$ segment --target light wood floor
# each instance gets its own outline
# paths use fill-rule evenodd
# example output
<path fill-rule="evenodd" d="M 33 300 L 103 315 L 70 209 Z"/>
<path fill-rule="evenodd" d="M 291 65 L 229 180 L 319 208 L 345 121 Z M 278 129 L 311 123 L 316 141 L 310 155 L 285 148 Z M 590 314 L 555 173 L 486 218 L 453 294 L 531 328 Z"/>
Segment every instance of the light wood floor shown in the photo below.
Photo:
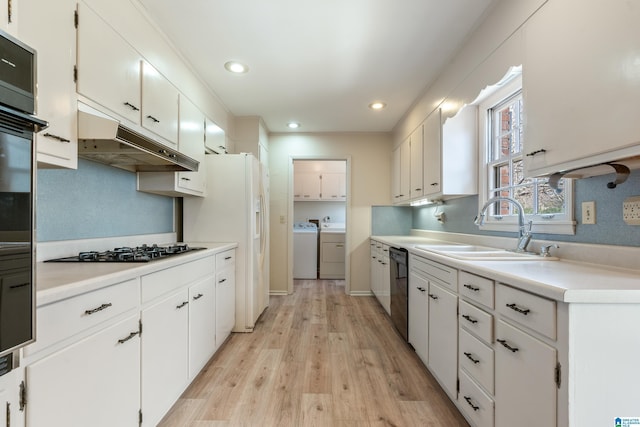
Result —
<path fill-rule="evenodd" d="M 280 427 L 323 426 L 441 426 L 451 427 L 468 425 L 415 354 L 396 332 L 385 312 L 373 297 L 350 297 L 345 295 L 342 281 L 296 281 L 293 295 L 270 297 L 270 305 L 251 334 L 233 334 L 186 391 L 160 425 L 164 427 L 187 426 L 276 426 Z"/>

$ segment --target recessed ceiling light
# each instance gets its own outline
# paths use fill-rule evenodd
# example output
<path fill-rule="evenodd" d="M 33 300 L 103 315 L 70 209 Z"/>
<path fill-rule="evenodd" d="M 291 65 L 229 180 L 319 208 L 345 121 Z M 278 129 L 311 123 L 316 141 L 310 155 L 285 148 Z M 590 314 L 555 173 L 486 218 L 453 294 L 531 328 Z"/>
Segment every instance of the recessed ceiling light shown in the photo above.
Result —
<path fill-rule="evenodd" d="M 230 72 L 237 74 L 240 74 L 248 72 L 248 67 L 245 65 L 241 63 L 234 61 L 229 61 L 224 64 L 225 69 L 226 69 Z"/>
<path fill-rule="evenodd" d="M 385 108 L 386 106 L 386 104 L 380 101 L 376 101 L 369 104 L 369 108 L 375 110 L 380 110 Z"/>
<path fill-rule="evenodd" d="M 296 129 L 300 127 L 300 123 L 294 122 L 290 122 L 286 125 L 291 129 Z"/>

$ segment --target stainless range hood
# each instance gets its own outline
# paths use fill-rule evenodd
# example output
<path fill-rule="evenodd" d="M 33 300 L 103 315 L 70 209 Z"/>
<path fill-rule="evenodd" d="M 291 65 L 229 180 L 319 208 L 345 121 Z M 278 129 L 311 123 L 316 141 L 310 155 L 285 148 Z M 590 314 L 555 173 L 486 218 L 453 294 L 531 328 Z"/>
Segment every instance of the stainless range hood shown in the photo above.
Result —
<path fill-rule="evenodd" d="M 135 172 L 192 171 L 198 171 L 199 162 L 187 156 L 169 148 L 146 136 L 125 126 L 111 117 L 82 103 L 78 103 L 78 156 L 87 159 Z"/>

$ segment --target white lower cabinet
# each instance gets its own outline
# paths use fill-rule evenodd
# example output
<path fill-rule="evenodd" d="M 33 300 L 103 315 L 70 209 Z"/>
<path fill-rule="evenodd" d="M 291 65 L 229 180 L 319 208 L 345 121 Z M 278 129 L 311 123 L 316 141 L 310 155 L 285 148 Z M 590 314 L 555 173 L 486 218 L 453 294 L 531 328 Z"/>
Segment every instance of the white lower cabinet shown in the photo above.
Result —
<path fill-rule="evenodd" d="M 458 344 L 457 340 L 458 328 L 457 315 L 458 297 L 432 281 L 429 284 L 429 320 L 428 345 L 429 351 L 428 366 L 446 392 L 454 401 L 457 397 L 457 379 L 458 371 L 457 366 Z"/>
<path fill-rule="evenodd" d="M 428 325 L 429 307 L 429 299 L 428 295 L 429 289 L 429 284 L 428 280 L 415 271 L 410 269 L 409 273 L 408 306 L 408 334 L 409 342 L 425 365 L 428 363 L 428 353 L 429 339 L 428 335 L 429 331 Z"/>
<path fill-rule="evenodd" d="M 231 250 L 216 255 L 216 304 L 216 341 L 215 345 L 216 349 L 220 347 L 229 336 L 235 324 L 235 250 Z"/>
<path fill-rule="evenodd" d="M 188 339 L 189 303 L 188 291 L 184 289 L 143 310 L 141 314 L 143 329 L 141 344 L 142 357 L 141 362 L 141 388 L 143 421 L 142 426 L 155 426 L 179 396 L 186 387 L 188 378 Z"/>
<path fill-rule="evenodd" d="M 504 427 L 517 425 L 523 427 L 556 426 L 556 416 L 557 388 L 554 374 L 557 362 L 556 349 L 502 320 L 498 320 L 496 326 L 496 363 L 495 382 L 496 396 L 495 427 Z"/>
<path fill-rule="evenodd" d="M 459 386 L 459 403 L 462 410 L 465 414 L 473 423 L 477 427 L 492 427 L 494 424 L 494 400 L 476 384 L 464 371 L 460 371 Z M 516 423 L 512 425 L 520 425 L 522 424 Z"/>
<path fill-rule="evenodd" d="M 387 313 L 390 314 L 390 275 L 389 252 L 389 246 L 380 242 L 372 240 L 370 244 L 371 255 L 370 274 L 371 290 Z"/>
<path fill-rule="evenodd" d="M 37 341 L 21 350 L 25 375 L 27 402 L 25 411 L 26 425 L 31 427 L 52 426 L 156 426 L 188 385 L 208 362 L 220 344 L 217 339 L 226 339 L 235 323 L 235 248 L 227 251 L 163 269 L 122 282 L 45 305 L 37 307 L 38 328 Z M 6 393 L 12 415 L 19 403 L 9 402 L 12 392 L 6 384 L 12 372 L 0 378 L 0 404 Z M 17 420 L 13 425 L 25 425 Z M 20 413 L 13 418 L 21 420 Z M 221 267 L 216 273 L 216 264 Z"/>
<path fill-rule="evenodd" d="M 189 379 L 192 380 L 198 374 L 215 352 L 217 348 L 216 343 L 216 314 L 217 310 L 216 295 L 216 284 L 213 277 L 207 277 L 189 287 L 189 365 L 188 363 Z"/>
<path fill-rule="evenodd" d="M 26 374 L 28 385 L 26 412 L 27 425 L 32 427 L 49 426 L 137 426 L 139 417 L 140 381 L 140 361 L 139 318 L 137 313 L 125 319 L 42 359 L 26 367 Z"/>
<path fill-rule="evenodd" d="M 19 367 L 0 377 L 0 407 L 5 409 L 4 416 L 0 416 L 0 427 L 22 426 L 25 425 L 25 414 L 21 407 L 20 396 L 20 392 L 21 388 L 24 384 L 24 369 Z"/>

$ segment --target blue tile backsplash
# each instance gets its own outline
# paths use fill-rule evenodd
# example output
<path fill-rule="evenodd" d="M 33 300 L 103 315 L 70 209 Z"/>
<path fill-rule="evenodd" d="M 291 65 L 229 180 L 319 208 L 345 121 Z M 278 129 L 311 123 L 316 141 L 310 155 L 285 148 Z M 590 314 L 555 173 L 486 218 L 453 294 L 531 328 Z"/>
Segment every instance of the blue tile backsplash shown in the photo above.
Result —
<path fill-rule="evenodd" d="M 626 182 L 613 189 L 608 189 L 606 184 L 613 179 L 613 175 L 606 175 L 576 180 L 574 190 L 575 201 L 574 212 L 577 222 L 575 235 L 548 235 L 535 233 L 535 225 L 533 229 L 535 238 L 546 240 L 631 246 L 640 246 L 640 226 L 627 225 L 622 218 L 622 203 L 627 197 L 640 195 L 640 171 L 633 171 Z M 478 196 L 470 196 L 447 201 L 444 206 L 404 207 L 381 206 L 372 208 L 372 234 L 379 235 L 408 234 L 397 232 L 413 228 L 427 230 L 471 234 L 513 237 L 516 233 L 492 232 L 481 231 L 472 223 L 478 210 Z M 596 225 L 580 224 L 582 201 L 596 201 Z M 438 223 L 433 214 L 439 209 L 447 216 L 444 224 Z M 413 214 L 408 218 L 407 210 Z"/>
<path fill-rule="evenodd" d="M 36 233 L 37 241 L 53 241 L 174 232 L 174 198 L 140 192 L 136 191 L 136 174 L 128 171 L 85 160 L 79 159 L 77 170 L 57 169 L 39 169 L 37 174 Z"/>

